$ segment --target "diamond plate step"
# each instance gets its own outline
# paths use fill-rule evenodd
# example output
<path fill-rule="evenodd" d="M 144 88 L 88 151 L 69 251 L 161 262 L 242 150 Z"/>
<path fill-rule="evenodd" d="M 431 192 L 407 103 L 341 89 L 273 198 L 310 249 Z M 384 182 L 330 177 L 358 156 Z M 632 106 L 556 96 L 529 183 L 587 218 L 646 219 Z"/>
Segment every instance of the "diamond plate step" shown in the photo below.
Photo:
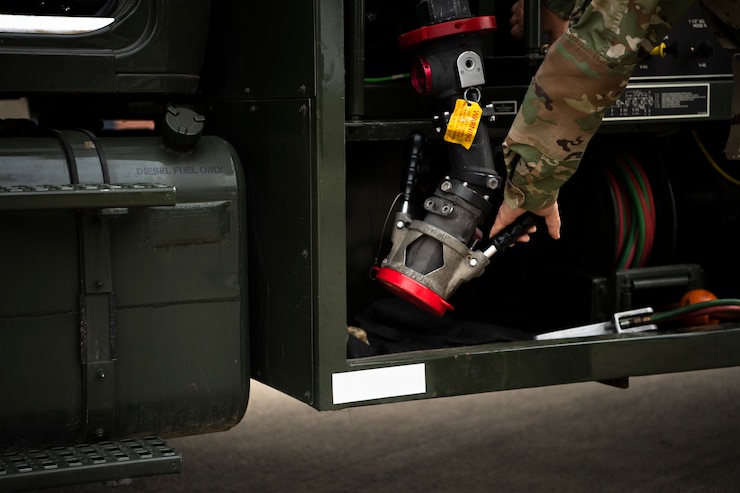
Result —
<path fill-rule="evenodd" d="M 131 478 L 176 473 L 182 470 L 182 459 L 181 454 L 168 445 L 165 440 L 157 437 L 147 437 L 140 439 L 129 439 L 46 449 L 18 450 L 10 450 L 0 454 L 0 491 L 8 493 L 40 488 L 84 483 L 114 481 Z"/>

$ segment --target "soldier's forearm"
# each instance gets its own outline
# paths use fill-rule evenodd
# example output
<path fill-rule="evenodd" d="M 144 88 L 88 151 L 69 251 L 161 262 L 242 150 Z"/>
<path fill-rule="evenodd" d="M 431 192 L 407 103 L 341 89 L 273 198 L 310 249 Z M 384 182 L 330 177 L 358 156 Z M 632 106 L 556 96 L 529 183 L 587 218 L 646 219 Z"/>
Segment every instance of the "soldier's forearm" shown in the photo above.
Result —
<path fill-rule="evenodd" d="M 626 86 L 636 61 L 664 36 L 671 26 L 670 21 L 684 12 L 691 2 L 684 0 L 666 0 L 641 3 L 639 9 L 633 0 L 594 0 L 566 33 L 553 44 L 527 90 L 521 107 L 505 140 L 508 181 L 504 196 L 509 205 L 534 210 L 549 205 L 557 199 L 558 190 L 576 170 L 591 139 L 600 126 L 605 111 L 617 101 Z"/>

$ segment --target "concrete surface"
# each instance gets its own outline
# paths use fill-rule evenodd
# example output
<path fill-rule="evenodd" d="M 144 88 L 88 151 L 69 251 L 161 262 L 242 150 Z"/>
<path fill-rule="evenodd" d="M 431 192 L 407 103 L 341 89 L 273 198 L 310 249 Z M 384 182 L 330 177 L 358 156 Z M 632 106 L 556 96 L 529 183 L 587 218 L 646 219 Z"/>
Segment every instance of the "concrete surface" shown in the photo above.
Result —
<path fill-rule="evenodd" d="M 322 492 L 549 492 L 740 492 L 740 368 L 633 378 L 627 391 L 596 383 L 586 383 L 320 412 L 255 382 L 249 408 L 242 423 L 227 432 L 168 440 L 183 454 L 183 472 L 175 475 L 135 479 L 132 484 L 113 488 L 99 484 L 39 490 L 45 493 L 84 493 L 110 491 L 115 493 L 198 492 Z"/>

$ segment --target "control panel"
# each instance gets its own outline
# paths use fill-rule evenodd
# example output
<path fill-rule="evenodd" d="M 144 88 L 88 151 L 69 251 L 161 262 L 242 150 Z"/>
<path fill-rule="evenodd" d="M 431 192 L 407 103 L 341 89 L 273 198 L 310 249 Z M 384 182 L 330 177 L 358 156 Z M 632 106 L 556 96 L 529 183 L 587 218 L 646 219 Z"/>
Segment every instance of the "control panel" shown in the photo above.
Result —
<path fill-rule="evenodd" d="M 726 119 L 730 117 L 729 106 L 722 101 L 728 101 L 732 90 L 732 76 L 731 59 L 714 38 L 703 15 L 701 7 L 697 2 L 686 16 L 675 26 L 659 46 L 636 66 L 628 86 L 621 98 L 605 115 L 606 122 L 663 120 L 672 119 Z"/>

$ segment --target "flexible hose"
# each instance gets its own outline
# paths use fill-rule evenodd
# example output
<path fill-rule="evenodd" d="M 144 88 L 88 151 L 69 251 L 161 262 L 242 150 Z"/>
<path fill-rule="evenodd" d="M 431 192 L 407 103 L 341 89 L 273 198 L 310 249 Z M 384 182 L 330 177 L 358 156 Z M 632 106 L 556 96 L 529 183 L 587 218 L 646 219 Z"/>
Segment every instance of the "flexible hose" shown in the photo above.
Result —
<path fill-rule="evenodd" d="M 736 185 L 740 185 L 740 180 L 735 178 L 730 175 L 720 167 L 718 163 L 716 162 L 703 144 L 700 138 L 695 130 L 692 130 L 691 132 L 697 145 L 702 153 L 705 157 L 710 165 L 723 177 L 730 182 Z"/>
<path fill-rule="evenodd" d="M 615 149 L 609 153 L 612 158 L 605 171 L 616 200 L 617 226 L 617 249 L 616 268 L 620 270 L 647 265 L 654 242 L 656 226 L 655 199 L 648 178 L 641 165 L 634 156 L 623 150 Z"/>

